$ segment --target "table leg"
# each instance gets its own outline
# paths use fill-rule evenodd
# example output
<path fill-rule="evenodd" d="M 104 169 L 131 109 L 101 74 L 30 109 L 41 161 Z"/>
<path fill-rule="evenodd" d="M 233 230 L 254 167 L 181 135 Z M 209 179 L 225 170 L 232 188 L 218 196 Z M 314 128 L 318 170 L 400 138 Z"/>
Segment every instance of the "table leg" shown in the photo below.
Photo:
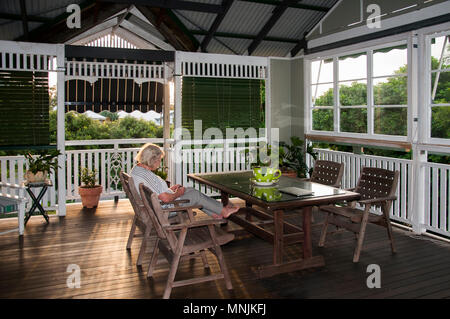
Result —
<path fill-rule="evenodd" d="M 221 201 L 223 205 L 224 206 L 228 205 L 229 201 L 229 194 L 225 192 L 221 191 Z"/>
<path fill-rule="evenodd" d="M 284 226 L 283 222 L 284 216 L 284 211 L 282 210 L 278 210 L 274 211 L 274 236 L 273 259 L 273 263 L 276 264 L 281 264 L 283 260 L 284 240 Z"/>
<path fill-rule="evenodd" d="M 303 258 L 305 259 L 310 258 L 312 257 L 312 253 L 311 232 L 311 219 L 312 207 L 304 207 L 303 210 L 303 230 L 304 234 L 303 253 Z"/>

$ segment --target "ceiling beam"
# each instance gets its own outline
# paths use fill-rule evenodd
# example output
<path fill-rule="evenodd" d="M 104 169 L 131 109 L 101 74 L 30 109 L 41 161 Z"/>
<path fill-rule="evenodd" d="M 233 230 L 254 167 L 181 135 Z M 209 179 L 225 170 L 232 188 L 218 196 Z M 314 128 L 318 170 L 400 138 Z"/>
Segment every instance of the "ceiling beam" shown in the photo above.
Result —
<path fill-rule="evenodd" d="M 317 11 L 324 12 L 328 12 L 331 8 L 316 5 L 300 4 L 299 4 L 294 3 L 287 6 L 290 8 L 295 8 L 307 10 Z M 238 0 L 244 2 L 249 2 L 263 4 L 272 5 L 276 6 L 280 4 L 280 1 L 276 0 Z"/>
<path fill-rule="evenodd" d="M 219 14 L 223 11 L 222 6 L 218 5 L 190 1 L 172 0 L 99 0 L 105 2 L 123 4 L 131 4 L 156 8 L 173 9 L 193 11 L 211 13 Z"/>
<path fill-rule="evenodd" d="M 241 34 L 234 33 L 220 32 L 215 32 L 213 36 L 214 37 L 234 38 L 237 39 L 247 39 L 252 40 L 256 39 L 257 35 Z M 294 44 L 300 43 L 298 39 L 291 38 L 271 37 L 266 37 L 262 40 L 267 41 L 279 42 L 288 43 L 296 43 Z M 195 30 L 190 30 L 190 32 L 194 35 L 207 35 L 209 31 Z"/>
<path fill-rule="evenodd" d="M 306 32 L 304 36 L 301 40 L 299 40 L 296 46 L 290 51 L 291 57 L 293 57 L 299 53 L 301 49 L 306 50 L 307 48 L 307 42 L 305 36 L 306 38 Z"/>
<path fill-rule="evenodd" d="M 28 20 L 26 11 L 26 7 L 25 0 L 20 0 L 21 15 L 24 34 L 25 41 L 26 39 L 27 41 L 29 37 Z"/>
<path fill-rule="evenodd" d="M 234 1 L 235 0 L 224 0 L 222 1 L 222 5 L 223 11 L 219 14 L 217 15 L 208 32 L 204 38 L 201 44 L 201 48 L 202 52 L 207 52 L 207 47 L 211 40 L 212 40 L 214 33 L 215 33 L 225 17 L 227 13 L 231 7 Z"/>
<path fill-rule="evenodd" d="M 165 38 L 176 50 L 187 51 L 197 51 L 199 44 L 195 37 L 191 35 L 184 25 L 171 10 L 162 8 L 154 8 L 147 6 L 137 6 L 137 8 L 145 17 Z"/>
<path fill-rule="evenodd" d="M 282 0 L 278 6 L 276 6 L 272 13 L 272 15 L 266 23 L 253 41 L 247 49 L 248 55 L 252 55 L 252 54 L 258 46 L 263 40 L 290 5 L 298 2 L 298 0 Z"/>
<path fill-rule="evenodd" d="M 109 5 L 97 3 L 93 0 L 86 0 L 80 4 L 81 12 L 81 28 L 68 29 L 66 21 L 71 12 L 65 12 L 51 20 L 50 22 L 46 23 L 31 31 L 29 35 L 29 41 L 53 43 L 64 43 L 76 36 L 103 22 L 104 20 L 126 8 L 128 6 L 122 5 Z M 14 39 L 17 41 L 21 41 L 25 40 L 23 36 Z"/>
<path fill-rule="evenodd" d="M 34 22 L 47 23 L 53 20 L 50 18 L 43 17 L 31 15 L 27 15 L 27 20 L 30 22 Z M 21 21 L 22 19 L 22 15 L 17 14 L 1 13 L 0 14 L 0 19 L 11 20 L 17 21 Z"/>

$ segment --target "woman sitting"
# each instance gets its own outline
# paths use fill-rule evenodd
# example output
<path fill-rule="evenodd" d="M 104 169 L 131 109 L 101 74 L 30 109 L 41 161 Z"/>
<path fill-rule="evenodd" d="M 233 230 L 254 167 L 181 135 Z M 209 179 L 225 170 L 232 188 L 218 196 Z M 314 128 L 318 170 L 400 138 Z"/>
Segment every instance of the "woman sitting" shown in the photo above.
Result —
<path fill-rule="evenodd" d="M 164 180 L 153 172 L 159 168 L 164 154 L 160 147 L 154 144 L 148 143 L 141 148 L 135 159 L 138 163 L 132 169 L 130 173 L 134 180 L 136 188 L 139 189 L 139 184 L 142 183 L 153 191 L 163 203 L 168 203 L 179 199 L 184 200 L 189 200 L 188 206 L 193 205 L 201 205 L 204 212 L 214 218 L 227 218 L 232 214 L 238 211 L 239 207 L 231 205 L 224 206 L 216 200 L 207 196 L 195 189 L 190 187 L 184 187 L 179 184 L 174 185 L 169 188 Z M 163 208 L 168 207 L 163 204 Z"/>

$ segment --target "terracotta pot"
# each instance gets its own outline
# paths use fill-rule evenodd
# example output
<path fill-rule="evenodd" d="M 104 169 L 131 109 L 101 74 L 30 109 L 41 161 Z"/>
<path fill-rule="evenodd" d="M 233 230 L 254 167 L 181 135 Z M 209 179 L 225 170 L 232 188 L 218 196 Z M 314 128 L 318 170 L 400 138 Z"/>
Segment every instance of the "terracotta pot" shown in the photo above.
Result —
<path fill-rule="evenodd" d="M 294 170 L 289 170 L 283 171 L 282 169 L 282 174 L 283 176 L 292 177 L 297 177 L 297 172 Z"/>
<path fill-rule="evenodd" d="M 83 207 L 90 208 L 92 208 L 97 207 L 102 191 L 102 187 L 101 185 L 97 185 L 96 187 L 90 188 L 79 186 L 78 191 L 81 197 Z"/>
<path fill-rule="evenodd" d="M 28 170 L 27 170 L 24 177 L 25 177 L 26 181 L 30 183 L 35 183 L 44 182 L 46 179 L 48 175 L 48 173 L 47 171 L 41 172 L 43 171 L 39 171 L 35 174 Z"/>

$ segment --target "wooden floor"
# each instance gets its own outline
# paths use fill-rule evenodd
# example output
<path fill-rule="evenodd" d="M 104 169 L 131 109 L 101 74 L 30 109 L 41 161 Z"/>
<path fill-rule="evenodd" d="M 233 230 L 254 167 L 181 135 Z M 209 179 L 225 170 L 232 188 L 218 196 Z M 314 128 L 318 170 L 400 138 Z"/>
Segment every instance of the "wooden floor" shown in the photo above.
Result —
<path fill-rule="evenodd" d="M 223 280 L 173 289 L 171 298 L 373 298 L 450 298 L 450 244 L 421 236 L 415 236 L 403 230 L 395 229 L 396 255 L 391 254 L 385 229 L 370 225 L 359 264 L 351 263 L 355 241 L 354 236 L 347 232 L 330 235 L 325 248 L 316 248 L 321 227 L 316 225 L 313 229 L 313 240 L 314 252 L 324 254 L 326 267 L 280 275 L 265 279 L 257 279 L 252 269 L 257 265 L 271 263 L 271 245 L 251 235 L 240 236 L 222 248 L 229 268 L 234 290 L 229 293 Z M 146 279 L 146 269 L 153 244 L 152 240 L 142 269 L 135 266 L 141 239 L 135 238 L 131 252 L 125 249 L 133 214 L 128 200 L 121 200 L 117 205 L 112 201 L 101 202 L 97 210 L 83 210 L 79 204 L 69 205 L 66 218 L 51 217 L 50 225 L 46 225 L 41 215 L 32 217 L 26 227 L 24 238 L 20 242 L 16 232 L 0 236 L 0 298 L 161 298 L 168 273 L 167 263 L 161 256 L 153 279 Z M 176 278 L 186 278 L 193 274 L 201 274 L 205 272 L 200 259 L 183 262 Z M 366 282 L 368 277 L 367 268 L 370 263 L 381 266 L 381 288 L 368 289 Z M 81 270 L 81 288 L 68 288 L 66 282 L 69 275 L 66 268 L 71 264 L 77 264 Z M 299 246 L 289 246 L 286 250 L 287 259 L 299 258 Z M 0 232 L 16 225 L 18 220 L 0 220 Z M 295 213 L 288 217 L 290 222 L 298 225 L 301 217 Z M 214 272 L 219 268 L 212 254 L 207 255 Z M 316 216 L 316 222 L 320 222 L 321 216 Z"/>

